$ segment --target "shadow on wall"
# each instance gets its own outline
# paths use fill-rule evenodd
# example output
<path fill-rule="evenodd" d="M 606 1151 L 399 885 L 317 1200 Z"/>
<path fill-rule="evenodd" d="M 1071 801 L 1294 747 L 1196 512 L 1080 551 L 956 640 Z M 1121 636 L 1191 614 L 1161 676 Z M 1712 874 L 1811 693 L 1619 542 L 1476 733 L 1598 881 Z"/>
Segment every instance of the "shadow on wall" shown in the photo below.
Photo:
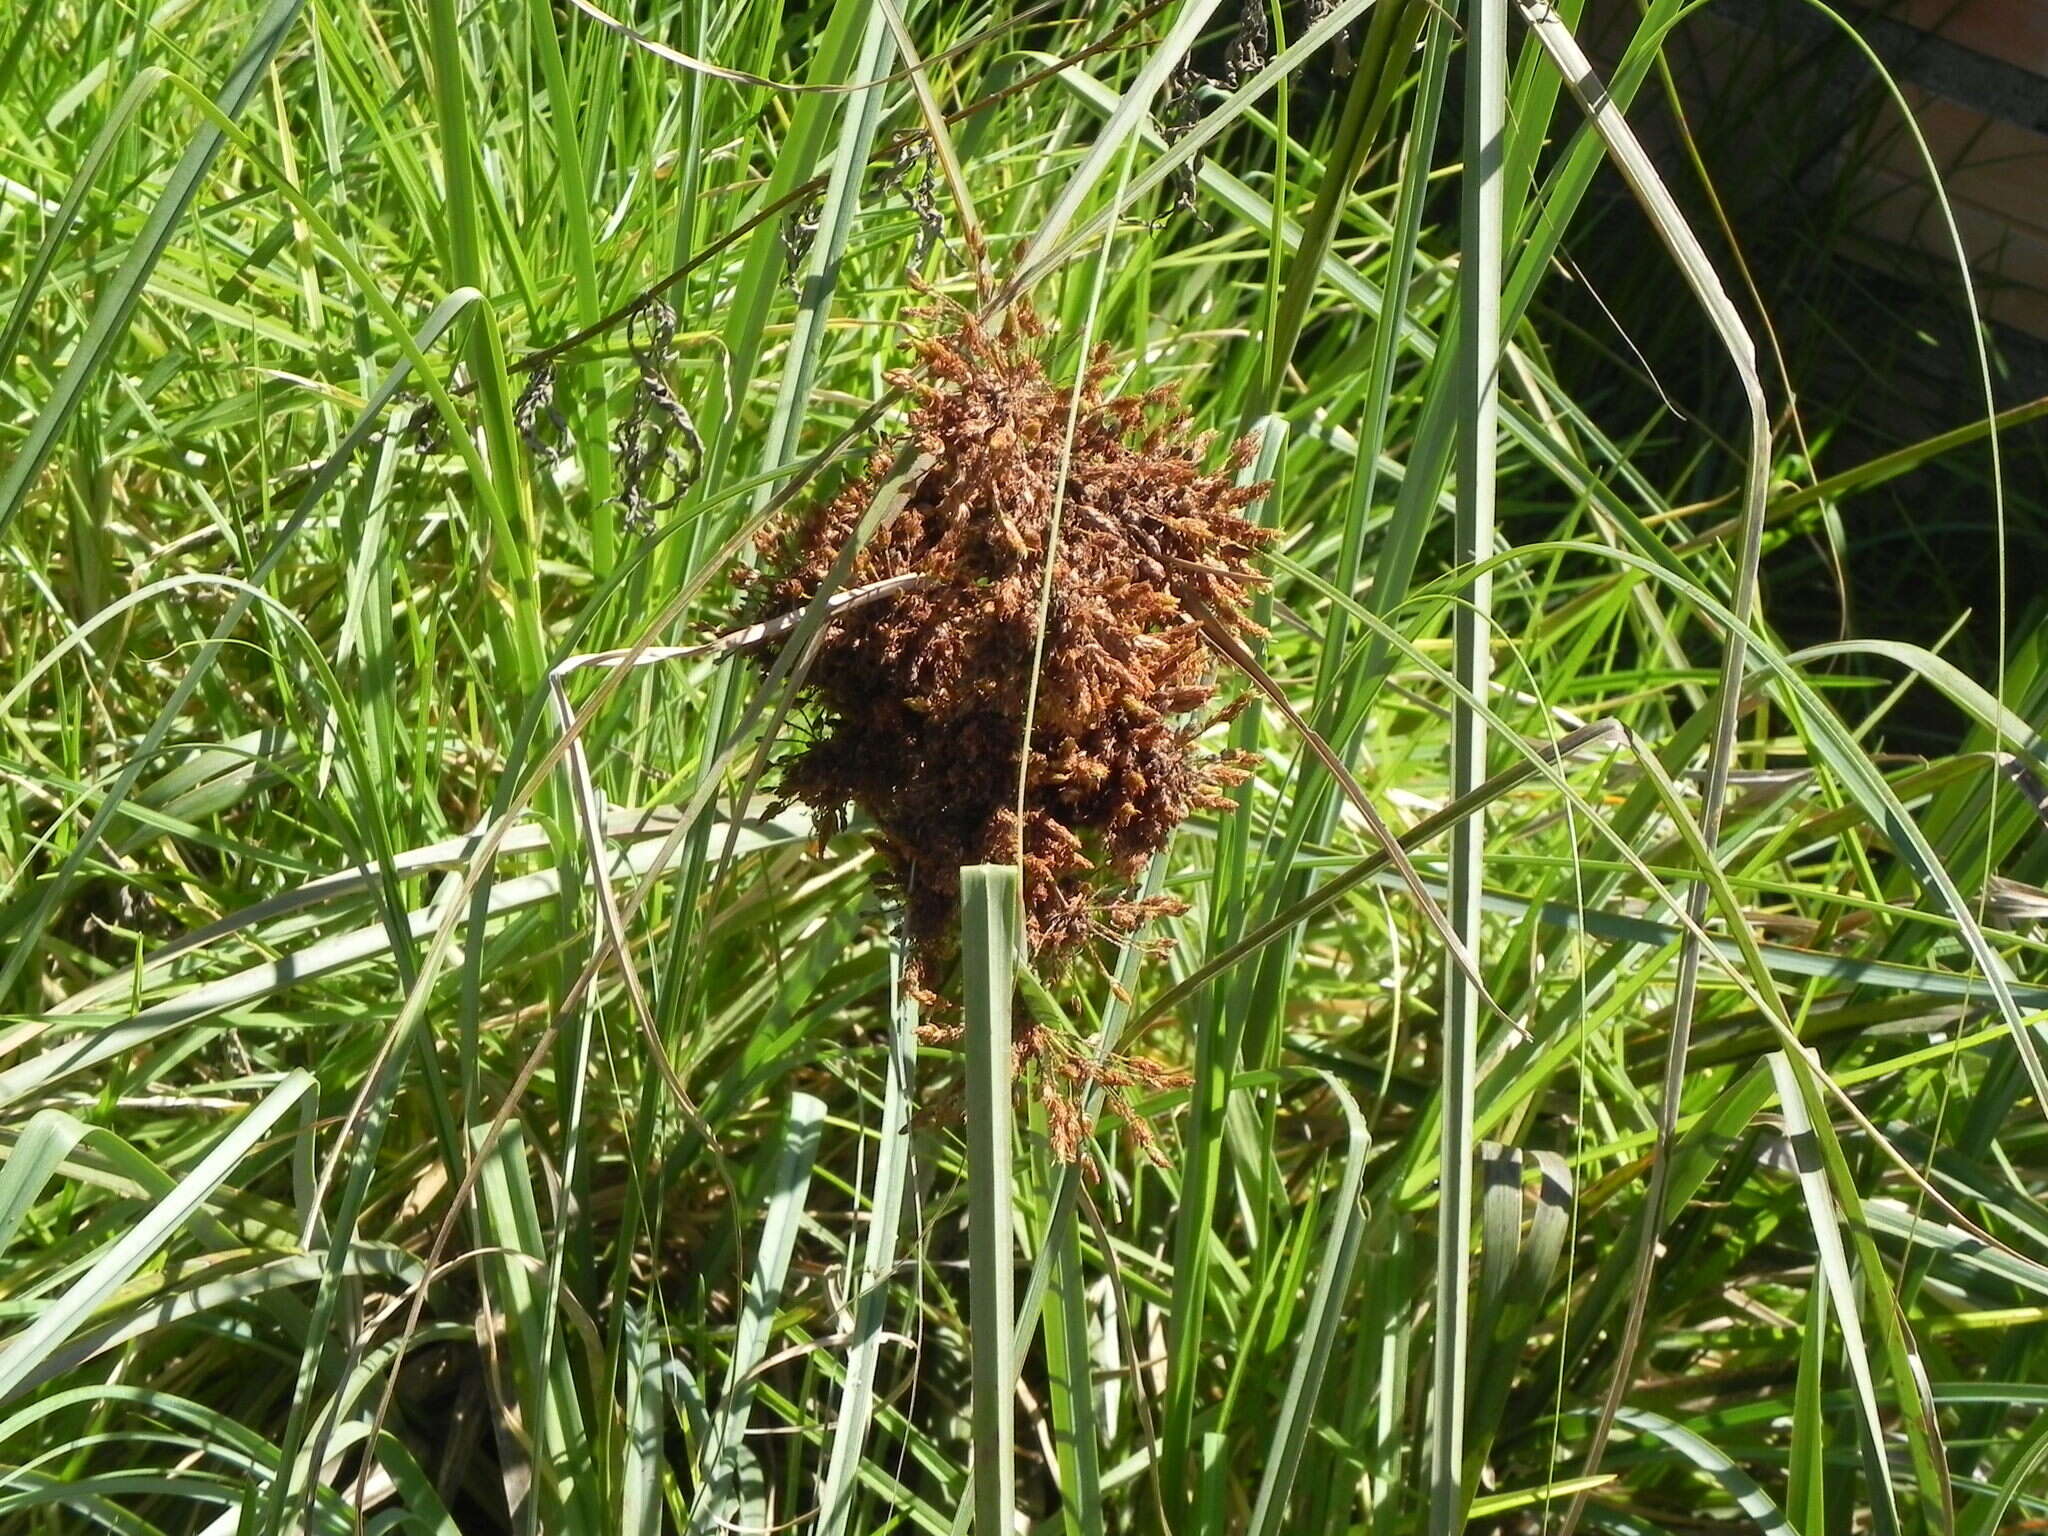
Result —
<path fill-rule="evenodd" d="M 1957 262 L 1913 137 L 1858 41 L 1804 0 L 1718 0 L 1677 27 L 1665 46 L 1666 77 L 1646 80 L 1629 113 L 1740 301 L 1747 290 L 1719 224 L 1732 228 L 1770 329 L 1757 331 L 1774 406 L 1782 407 L 1789 379 L 1806 445 L 1824 475 L 1984 416 L 1984 394 Z M 2048 7 L 2039 0 L 1895 0 L 1881 6 L 1836 5 L 1896 77 L 1942 172 L 1984 313 L 1995 396 L 2001 409 L 2048 395 L 2048 120 Z M 1774 550 L 1765 577 L 1774 621 L 1793 644 L 1875 633 L 1932 645 L 1967 614 L 1945 653 L 1977 677 L 1993 676 L 2000 650 L 1997 540 L 1988 452 L 1979 444 L 1841 504 L 1838 546 L 1818 527 Z M 1576 386 L 1607 402 L 1614 428 L 1666 407 L 1725 430 L 1736 420 L 1732 378 L 1695 318 L 1671 305 L 1669 273 L 1618 182 L 1610 178 L 1595 214 L 1565 245 L 1574 279 L 1552 285 L 1549 297 L 1576 335 L 1561 344 L 1560 362 Z M 2028 622 L 2037 585 L 2020 577 L 2048 566 L 2048 432 L 2040 422 L 2003 435 L 2010 612 L 2005 644 Z M 1605 72 L 1640 21 L 1637 0 L 1587 0 L 1579 31 Z M 1961 722 L 1932 697 L 1912 703 L 1889 723 L 1893 744 L 1913 750 L 1947 750 Z M 1802 434 L 1786 428 L 1779 452 L 1799 454 Z M 1710 468 L 1696 489 L 1702 499 L 1719 489 Z M 1664 484 L 1689 471 L 1674 457 Z"/>

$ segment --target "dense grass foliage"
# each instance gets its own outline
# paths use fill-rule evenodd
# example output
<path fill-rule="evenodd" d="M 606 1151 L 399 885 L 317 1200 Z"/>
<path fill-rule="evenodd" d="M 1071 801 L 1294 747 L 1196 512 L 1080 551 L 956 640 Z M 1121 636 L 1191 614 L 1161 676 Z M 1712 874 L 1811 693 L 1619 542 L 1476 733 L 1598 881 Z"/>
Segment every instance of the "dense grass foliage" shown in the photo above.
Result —
<path fill-rule="evenodd" d="M 1751 462 L 1728 343 L 1621 186 L 1555 66 L 1518 25 L 1486 177 L 1465 174 L 1473 16 L 1423 0 L 1013 8 L 942 0 L 593 4 L 530 0 L 24 0 L 0 29 L 0 1531 L 959 1532 L 1343 1533 L 1477 1530 L 2022 1531 L 2048 1517 L 2048 1142 L 2043 1125 L 2048 649 L 2018 579 L 1981 676 L 1883 634 L 1788 649 L 1769 605 L 1742 613 L 1755 547 L 1852 545 L 1886 486 L 1933 463 L 1965 464 L 1953 527 L 2006 519 L 1987 423 L 1838 460 L 1768 364 L 1770 463 Z M 1045 324 L 1036 484 L 1065 486 L 1088 357 L 1107 349 L 1087 407 L 1171 385 L 1210 445 L 1187 467 L 1256 487 L 1264 584 L 1153 703 L 1227 711 L 1192 745 L 1251 770 L 1158 837 L 1127 902 L 1175 914 L 1034 971 L 1005 869 L 944 873 L 964 908 L 963 943 L 906 945 L 903 850 L 779 800 L 781 772 L 834 730 L 802 683 L 837 614 L 904 645 L 907 592 L 848 587 L 855 554 L 815 548 L 787 612 L 762 612 L 756 537 L 844 494 L 832 525 L 869 538 L 915 468 L 900 440 L 945 306 L 996 318 L 1027 301 Z M 1664 297 L 1657 389 L 1578 384 L 1555 364 L 1576 219 L 1593 208 Z M 1639 111 L 1680 3 L 1650 0 L 1610 89 Z M 1927 696 L 1965 727 L 1931 756 L 1887 750 L 1887 718 Z M 1096 673 L 1043 634 L 1025 686 Z M 1070 488 L 1035 547 L 1107 516 Z M 1468 469 L 1494 458 L 1495 537 Z M 1472 317 L 1499 312 L 1499 370 Z"/>

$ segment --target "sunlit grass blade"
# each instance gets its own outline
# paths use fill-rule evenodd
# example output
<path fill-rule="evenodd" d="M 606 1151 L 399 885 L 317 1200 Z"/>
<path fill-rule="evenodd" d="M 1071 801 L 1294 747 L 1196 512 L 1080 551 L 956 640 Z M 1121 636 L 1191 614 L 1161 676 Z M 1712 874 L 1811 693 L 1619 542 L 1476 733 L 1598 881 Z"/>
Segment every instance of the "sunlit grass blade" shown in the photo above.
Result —
<path fill-rule="evenodd" d="M 883 88 L 873 85 L 847 98 L 842 109 L 846 116 L 833 147 L 827 184 L 815 212 L 815 228 L 794 275 L 799 286 L 796 312 L 773 410 L 762 444 L 758 468 L 765 472 L 796 459 L 830 319 L 839 290 L 847 248 L 860 211 L 861 184 L 882 115 Z M 870 11 L 852 69 L 855 79 L 871 79 L 885 73 L 894 56 L 886 15 L 878 4 Z M 766 505 L 774 486 L 766 481 L 754 493 L 755 509 Z"/>
<path fill-rule="evenodd" d="M 1619 1424 L 1654 1438 L 1681 1459 L 1714 1481 L 1764 1536 L 1802 1536 L 1790 1524 L 1766 1491 L 1721 1451 L 1703 1437 L 1662 1415 L 1645 1409 L 1624 1407 L 1616 1415 Z M 1584 1488 L 1575 1496 L 1582 1497 L 1593 1490 Z"/>
<path fill-rule="evenodd" d="M 1740 377 L 1747 409 L 1748 433 L 1731 623 L 1724 635 L 1717 712 L 1702 794 L 1701 838 L 1711 860 L 1719 837 L 1747 668 L 1749 626 L 1756 593 L 1772 431 L 1745 321 L 1723 289 L 1710 260 L 1619 110 L 1602 92 L 1592 68 L 1569 31 L 1553 14 L 1524 2 L 1522 12 L 1665 245 Z M 1660 1153 L 1652 1167 L 1644 1221 L 1659 1222 L 1695 1004 L 1703 945 L 1690 932 L 1681 946 L 1672 1032 L 1660 1110 Z M 1640 1250 L 1637 1283 L 1605 1409 L 1586 1462 L 1587 1476 L 1597 1472 L 1608 1422 L 1628 1393 L 1654 1259 L 1656 1230 L 1652 1225 Z M 1707 885 L 1696 881 L 1687 907 L 1695 931 L 1708 906 Z M 1584 1494 L 1576 1496 L 1564 1522 L 1568 1536 L 1584 1503 Z"/>
<path fill-rule="evenodd" d="M 124 338 L 128 322 L 146 292 L 152 273 L 201 189 L 226 138 L 223 132 L 210 122 L 201 126 L 172 172 L 119 271 L 112 278 L 52 392 L 0 479 L 0 534 L 8 528 L 100 372 Z M 228 118 L 239 117 L 295 22 L 303 0 L 271 0 L 250 31 L 248 45 L 224 81 L 216 99 Z"/>
<path fill-rule="evenodd" d="M 559 1299 L 549 1294 L 544 1235 L 531 1184 L 523 1133 L 516 1119 L 507 1121 L 494 1139 L 486 1126 L 474 1137 L 484 1167 L 477 1184 L 477 1232 L 489 1255 L 483 1261 L 496 1321 L 503 1330 L 503 1377 L 517 1397 L 501 1406 L 523 1425 L 533 1463 L 537 1518 L 545 1526 L 595 1521 L 597 1506 L 586 1428 L 568 1356 L 548 1346 Z"/>
<path fill-rule="evenodd" d="M 1302 1319 L 1299 1344 L 1264 1461 L 1264 1469 L 1248 1528 L 1252 1536 L 1268 1536 L 1285 1528 L 1294 1477 L 1306 1445 L 1327 1366 L 1343 1325 L 1342 1313 L 1365 1224 L 1360 1198 L 1370 1136 L 1355 1100 L 1334 1078 L 1325 1076 L 1325 1085 L 1342 1109 L 1346 1131 L 1346 1151 L 1343 1171 L 1332 1199 L 1330 1223 L 1317 1272 L 1313 1295 Z"/>
<path fill-rule="evenodd" d="M 1829 1350 L 1828 1307 L 1829 1287 L 1813 1287 L 1804 1317 L 1793 1411 L 1792 1436 L 1788 1461 L 1786 1502 L 1792 1526 L 1808 1534 L 1825 1529 L 1826 1480 L 1823 1456 L 1829 1425 L 1822 1403 Z"/>
<path fill-rule="evenodd" d="M 1524 1232 L 1524 1156 L 1519 1150 L 1483 1143 L 1480 1156 L 1485 1178 L 1481 1222 L 1481 1279 L 1463 1492 L 1467 1519 L 1474 1517 L 1479 1473 L 1502 1423 L 1518 1360 L 1527 1344 L 1530 1328 L 1546 1308 L 1574 1215 L 1574 1180 L 1565 1160 L 1554 1152 L 1534 1152 L 1525 1158 L 1538 1174 L 1536 1202 Z"/>
<path fill-rule="evenodd" d="M 56 1301 L 39 1309 L 33 1318 L 0 1344 L 0 1403 L 16 1395 L 49 1354 L 60 1345 L 139 1268 L 153 1257 L 214 1193 L 273 1126 L 314 1086 L 314 1079 L 302 1072 L 288 1075 L 236 1121 L 165 1197 L 125 1232 L 108 1243 L 89 1268 Z"/>
<path fill-rule="evenodd" d="M 129 760 L 105 790 L 104 797 L 66 857 L 15 931 L 9 954 L 0 965 L 0 996 L 5 996 L 33 956 L 36 942 L 96 843 L 170 735 L 188 701 L 194 696 L 227 641 L 255 604 L 263 582 L 280 563 L 353 456 L 375 432 L 412 371 L 411 359 L 403 359 L 393 367 L 341 442 L 312 475 L 291 516 L 278 531 L 250 576 L 249 586 L 228 603 L 226 611 L 163 704 Z M 416 352 L 432 346 L 477 297 L 465 291 L 445 299 L 420 328 L 415 339 Z"/>
<path fill-rule="evenodd" d="M 1827 1291 L 1855 1388 L 1866 1484 L 1879 1531 L 1898 1531 L 1898 1503 L 1884 1444 L 1884 1417 L 1862 1325 L 1862 1307 L 1843 1245 L 1825 1168 L 1811 1152 L 1815 1144 L 1815 1124 L 1808 1116 L 1800 1085 L 1783 1053 L 1772 1053 L 1772 1075 L 1778 1084 L 1778 1100 L 1786 1115 L 1786 1137 L 1798 1166 L 1798 1181 L 1806 1199 L 1806 1214 L 1827 1282 Z"/>
<path fill-rule="evenodd" d="M 1048 1369 L 1048 1392 L 1057 1458 L 1063 1527 L 1068 1536 L 1099 1536 L 1107 1529 L 1101 1482 L 1098 1415 L 1078 1212 L 1071 1201 L 1063 1206 L 1051 1201 L 1043 1244 L 1050 1252 L 1052 1266 L 1043 1321 Z M 1041 1187 L 1047 1191 L 1056 1187 L 1052 1159 L 1041 1149 Z M 1043 1109 L 1033 1110 L 1034 1130 L 1042 1132 Z"/>
<path fill-rule="evenodd" d="M 853 1517 L 857 1473 L 864 1460 L 875 1407 L 875 1382 L 882 1342 L 880 1335 L 891 1297 L 888 1282 L 896 1267 L 909 1167 L 917 1040 L 918 1005 L 903 989 L 901 948 L 892 955 L 890 1034 L 866 1239 L 858 1265 L 852 1267 L 854 1331 L 847 1347 L 846 1368 L 829 1457 L 819 1495 L 821 1536 L 844 1536 Z"/>
<path fill-rule="evenodd" d="M 554 141 L 555 173 L 576 296 L 575 322 L 582 327 L 597 323 L 604 313 L 604 291 L 598 267 L 595 215 L 585 172 L 577 87 L 571 84 L 554 8 L 536 3 L 528 6 L 535 49 L 547 90 Z M 591 514 L 588 526 L 593 573 L 607 575 L 616 565 L 617 531 L 611 503 L 615 487 L 606 429 L 601 370 L 586 363 L 571 373 L 574 394 L 567 415 L 580 466 L 587 481 Z"/>
<path fill-rule="evenodd" d="M 1183 0 L 1171 26 L 1146 59 L 1080 163 L 1066 179 L 1057 200 L 1039 222 L 1024 252 L 1016 259 L 1017 289 L 1029 280 L 1035 266 L 1061 245 L 1075 219 L 1134 134 L 1138 133 L 1155 98 L 1194 43 L 1221 0 Z"/>
<path fill-rule="evenodd" d="M 699 1490 L 692 1514 L 692 1530 L 711 1531 L 733 1518 L 732 1506 L 743 1490 L 740 1457 L 755 1399 L 757 1370 L 768 1351 L 816 1159 L 827 1106 L 809 1093 L 792 1096 L 774 1157 L 760 1169 L 755 1195 L 765 1209 L 726 1375 L 725 1390 L 713 1414 L 710 1432 L 700 1463 Z"/>
<path fill-rule="evenodd" d="M 79 165 L 64 198 L 53 215 L 33 259 L 21 275 L 15 299 L 4 328 L 0 328 L 0 377 L 6 376 L 14 363 L 21 338 L 28 325 L 55 261 L 72 231 L 101 171 L 128 129 L 131 121 L 168 73 L 161 67 L 151 66 L 137 73 L 108 114 Z"/>
<path fill-rule="evenodd" d="M 628 1319 L 624 1332 L 626 1351 L 623 1363 L 626 1373 L 622 1418 L 618 1508 L 621 1536 L 660 1536 L 664 1506 L 663 1487 L 666 1477 L 663 1426 L 664 1393 L 662 1363 L 658 1344 L 648 1318 L 643 1314 Z"/>
<path fill-rule="evenodd" d="M 751 391 L 786 257 L 778 224 L 772 221 L 759 227 L 747 242 L 743 264 L 725 311 L 726 378 L 722 392 L 732 409 L 722 412 L 708 442 L 701 483 L 711 488 L 721 483 L 740 421 L 738 407 Z M 763 203 L 775 206 L 812 177 L 841 103 L 828 95 L 805 94 L 795 99 L 790 126 L 776 154 L 770 176 L 761 193 Z M 871 0 L 836 0 L 816 38 L 806 78 L 813 83 L 840 82 L 854 77 L 855 62 L 875 14 Z"/>
<path fill-rule="evenodd" d="M 1477 571 L 1453 619 L 1454 669 L 1461 694 L 1452 707 L 1450 790 L 1456 796 L 1473 796 L 1487 777 L 1487 725 L 1473 702 L 1489 693 L 1493 642 L 1492 585 L 1483 572 L 1494 547 L 1505 173 L 1502 154 L 1506 107 L 1506 0 L 1474 0 L 1466 8 L 1464 164 L 1460 196 L 1462 258 L 1459 273 L 1458 433 L 1454 561 Z M 1478 1038 L 1483 1015 L 1481 983 L 1465 967 L 1447 968 L 1439 1065 L 1440 1125 L 1438 1228 L 1433 1341 L 1430 1529 L 1437 1536 L 1451 1536 L 1465 1524 L 1463 1491 L 1471 1341 L 1469 1244 L 1473 1217 Z M 1474 957 L 1481 953 L 1486 847 L 1484 803 L 1451 828 L 1447 915 L 1459 944 Z"/>
<path fill-rule="evenodd" d="M 961 936 L 966 1066 L 969 1204 L 969 1322 L 975 1341 L 972 1376 L 972 1434 L 973 1530 L 980 1536 L 1010 1532 L 1015 1508 L 1015 1456 L 1013 1406 L 1016 1362 L 1011 1335 L 1015 1326 L 1011 1103 L 1013 1048 L 1011 1023 L 1016 964 L 1022 942 L 1020 881 L 1015 867 L 986 865 L 961 870 Z"/>
<path fill-rule="evenodd" d="M 300 946 L 287 958 L 247 967 L 180 992 L 136 1012 L 102 1020 L 96 1029 L 75 1029 L 69 1042 L 52 1046 L 0 1070 L 0 1105 L 16 1102 L 62 1080 L 164 1035 L 298 986 L 307 985 L 390 957 L 396 940 L 389 925 L 378 921 Z M 560 873 L 553 870 L 494 883 L 484 913 L 488 918 L 533 909 L 558 898 L 564 888 Z M 643 840 L 619 862 L 625 872 L 651 876 L 673 869 L 674 859 L 660 860 L 661 846 Z M 413 939 L 429 939 L 446 919 L 441 909 L 429 906 L 406 913 L 406 935 Z M 752 845 L 765 847 L 801 841 L 801 829 L 771 825 L 763 841 Z M 91 1015 L 72 1015 L 74 1025 Z"/>
<path fill-rule="evenodd" d="M 2043 1412 L 2005 1456 L 2000 1466 L 1991 1472 L 1986 1485 L 1963 1511 L 1962 1536 L 1989 1536 L 2003 1528 L 2006 1515 L 2022 1500 L 2022 1491 L 2040 1487 L 2042 1470 L 2048 1467 L 2048 1412 Z"/>
<path fill-rule="evenodd" d="M 43 1110 L 30 1119 L 9 1150 L 6 1162 L 0 1165 L 0 1254 L 4 1254 L 49 1180 L 89 1129 L 84 1123 L 58 1110 Z"/>
<path fill-rule="evenodd" d="M 1374 8 L 1366 28 L 1361 57 L 1351 73 L 1344 108 L 1324 170 L 1324 177 L 1288 269 L 1268 346 L 1267 370 L 1260 395 L 1246 403 L 1245 420 L 1277 406 L 1288 366 L 1342 218 L 1351 200 L 1353 187 L 1399 90 L 1407 83 L 1412 51 L 1430 10 L 1418 0 L 1385 0 Z M 1386 397 L 1383 383 L 1372 395 L 1383 406 Z"/>

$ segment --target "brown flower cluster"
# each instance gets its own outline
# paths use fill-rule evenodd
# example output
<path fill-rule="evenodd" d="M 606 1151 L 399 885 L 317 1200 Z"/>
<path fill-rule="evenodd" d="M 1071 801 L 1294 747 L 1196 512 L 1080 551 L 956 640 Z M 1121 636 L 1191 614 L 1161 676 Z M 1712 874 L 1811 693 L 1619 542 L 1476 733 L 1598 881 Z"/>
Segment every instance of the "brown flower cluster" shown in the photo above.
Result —
<path fill-rule="evenodd" d="M 1185 1088 L 1193 1081 L 1190 1073 L 1133 1053 L 1098 1054 L 1070 1035 L 1020 1016 L 1013 1040 L 1013 1075 L 1018 1082 L 1035 1079 L 1034 1093 L 1044 1111 L 1046 1145 L 1058 1162 L 1079 1164 L 1090 1178 L 1100 1175 L 1099 1164 L 1086 1156 L 1089 1138 L 1097 1129 L 1101 1112 L 1121 1122 L 1133 1146 L 1157 1165 L 1168 1166 L 1155 1129 L 1133 1100 L 1137 1096 Z M 925 1128 L 958 1123 L 965 1117 L 965 1085 L 957 1085 L 941 1097 L 924 1103 L 914 1121 Z M 959 1024 L 925 1024 L 918 1033 L 927 1044 L 954 1045 L 965 1035 Z"/>
<path fill-rule="evenodd" d="M 1100 1093 L 1103 1108 L 1123 1122 L 1134 1146 L 1161 1167 L 1167 1164 L 1153 1128 L 1131 1101 L 1131 1092 L 1154 1092 L 1187 1087 L 1192 1075 L 1135 1054 L 1121 1053 L 1095 1058 L 1070 1037 L 1038 1025 L 1028 1025 L 1018 1034 L 1015 1047 L 1018 1076 L 1028 1067 L 1037 1067 L 1037 1094 L 1045 1112 L 1048 1144 L 1057 1161 L 1080 1164 L 1091 1126 L 1086 1107 L 1089 1093 Z"/>
<path fill-rule="evenodd" d="M 924 462 L 903 503 L 854 558 L 848 588 L 916 572 L 926 583 L 839 616 L 825 634 L 807 678 L 813 737 L 780 764 L 782 793 L 813 808 L 829 830 L 853 804 L 873 822 L 875 847 L 902 891 L 918 974 L 932 980 L 951 949 L 961 865 L 1021 860 L 1029 944 L 1042 960 L 1070 955 L 1090 934 L 1123 935 L 1169 906 L 1132 897 L 1133 879 L 1195 808 L 1223 809 L 1245 769 L 1195 746 L 1215 687 L 1203 622 L 1243 635 L 1255 632 L 1244 610 L 1255 553 L 1268 535 L 1241 515 L 1265 488 L 1233 484 L 1256 445 L 1241 441 L 1218 473 L 1201 467 L 1211 438 L 1194 433 L 1170 388 L 1132 397 L 1104 393 L 1112 365 L 1098 352 L 1082 378 L 1062 489 L 1060 473 L 1074 387 L 1049 380 L 1036 346 L 1042 328 L 1021 308 L 995 333 L 963 317 L 947 335 L 913 344 L 919 366 L 891 377 L 913 400 L 909 429 Z M 881 455 L 843 493 L 763 533 L 762 614 L 785 612 L 812 598 L 880 491 L 890 460 Z M 1049 544 L 1054 562 L 1036 690 L 1031 700 Z"/>

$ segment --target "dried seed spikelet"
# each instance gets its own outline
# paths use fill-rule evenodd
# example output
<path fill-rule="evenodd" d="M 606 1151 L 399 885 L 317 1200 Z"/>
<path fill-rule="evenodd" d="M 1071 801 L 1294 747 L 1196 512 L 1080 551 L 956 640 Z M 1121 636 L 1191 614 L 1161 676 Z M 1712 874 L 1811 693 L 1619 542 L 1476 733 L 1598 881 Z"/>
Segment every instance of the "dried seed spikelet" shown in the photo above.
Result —
<path fill-rule="evenodd" d="M 782 793 L 813 808 L 830 828 L 851 803 L 873 822 L 875 847 L 903 895 L 917 971 L 930 979 L 951 950 L 960 866 L 1022 857 L 1028 940 L 1041 963 L 1065 958 L 1091 936 L 1125 934 L 1173 904 L 1131 895 L 1134 878 L 1193 809 L 1217 806 L 1242 769 L 1195 746 L 1215 679 L 1195 611 L 1241 635 L 1256 633 L 1245 611 L 1256 552 L 1269 536 L 1241 514 L 1266 488 L 1233 484 L 1256 445 L 1239 442 L 1216 473 L 1201 467 L 1210 439 L 1193 434 L 1172 390 L 1127 397 L 1104 393 L 1112 364 L 1098 352 L 1083 377 L 1061 513 L 1020 827 L 1017 820 L 1019 759 L 1072 384 L 1049 380 L 1038 353 L 1039 323 L 1021 309 L 995 334 L 963 316 L 945 336 L 913 343 L 917 366 L 892 376 L 911 398 L 910 435 L 929 461 L 901 508 L 856 556 L 849 586 L 920 572 L 930 583 L 850 613 L 828 628 L 807 678 L 812 738 L 780 764 Z M 764 532 L 759 612 L 783 613 L 811 599 L 872 502 L 888 465 L 880 457 L 838 496 Z"/>

